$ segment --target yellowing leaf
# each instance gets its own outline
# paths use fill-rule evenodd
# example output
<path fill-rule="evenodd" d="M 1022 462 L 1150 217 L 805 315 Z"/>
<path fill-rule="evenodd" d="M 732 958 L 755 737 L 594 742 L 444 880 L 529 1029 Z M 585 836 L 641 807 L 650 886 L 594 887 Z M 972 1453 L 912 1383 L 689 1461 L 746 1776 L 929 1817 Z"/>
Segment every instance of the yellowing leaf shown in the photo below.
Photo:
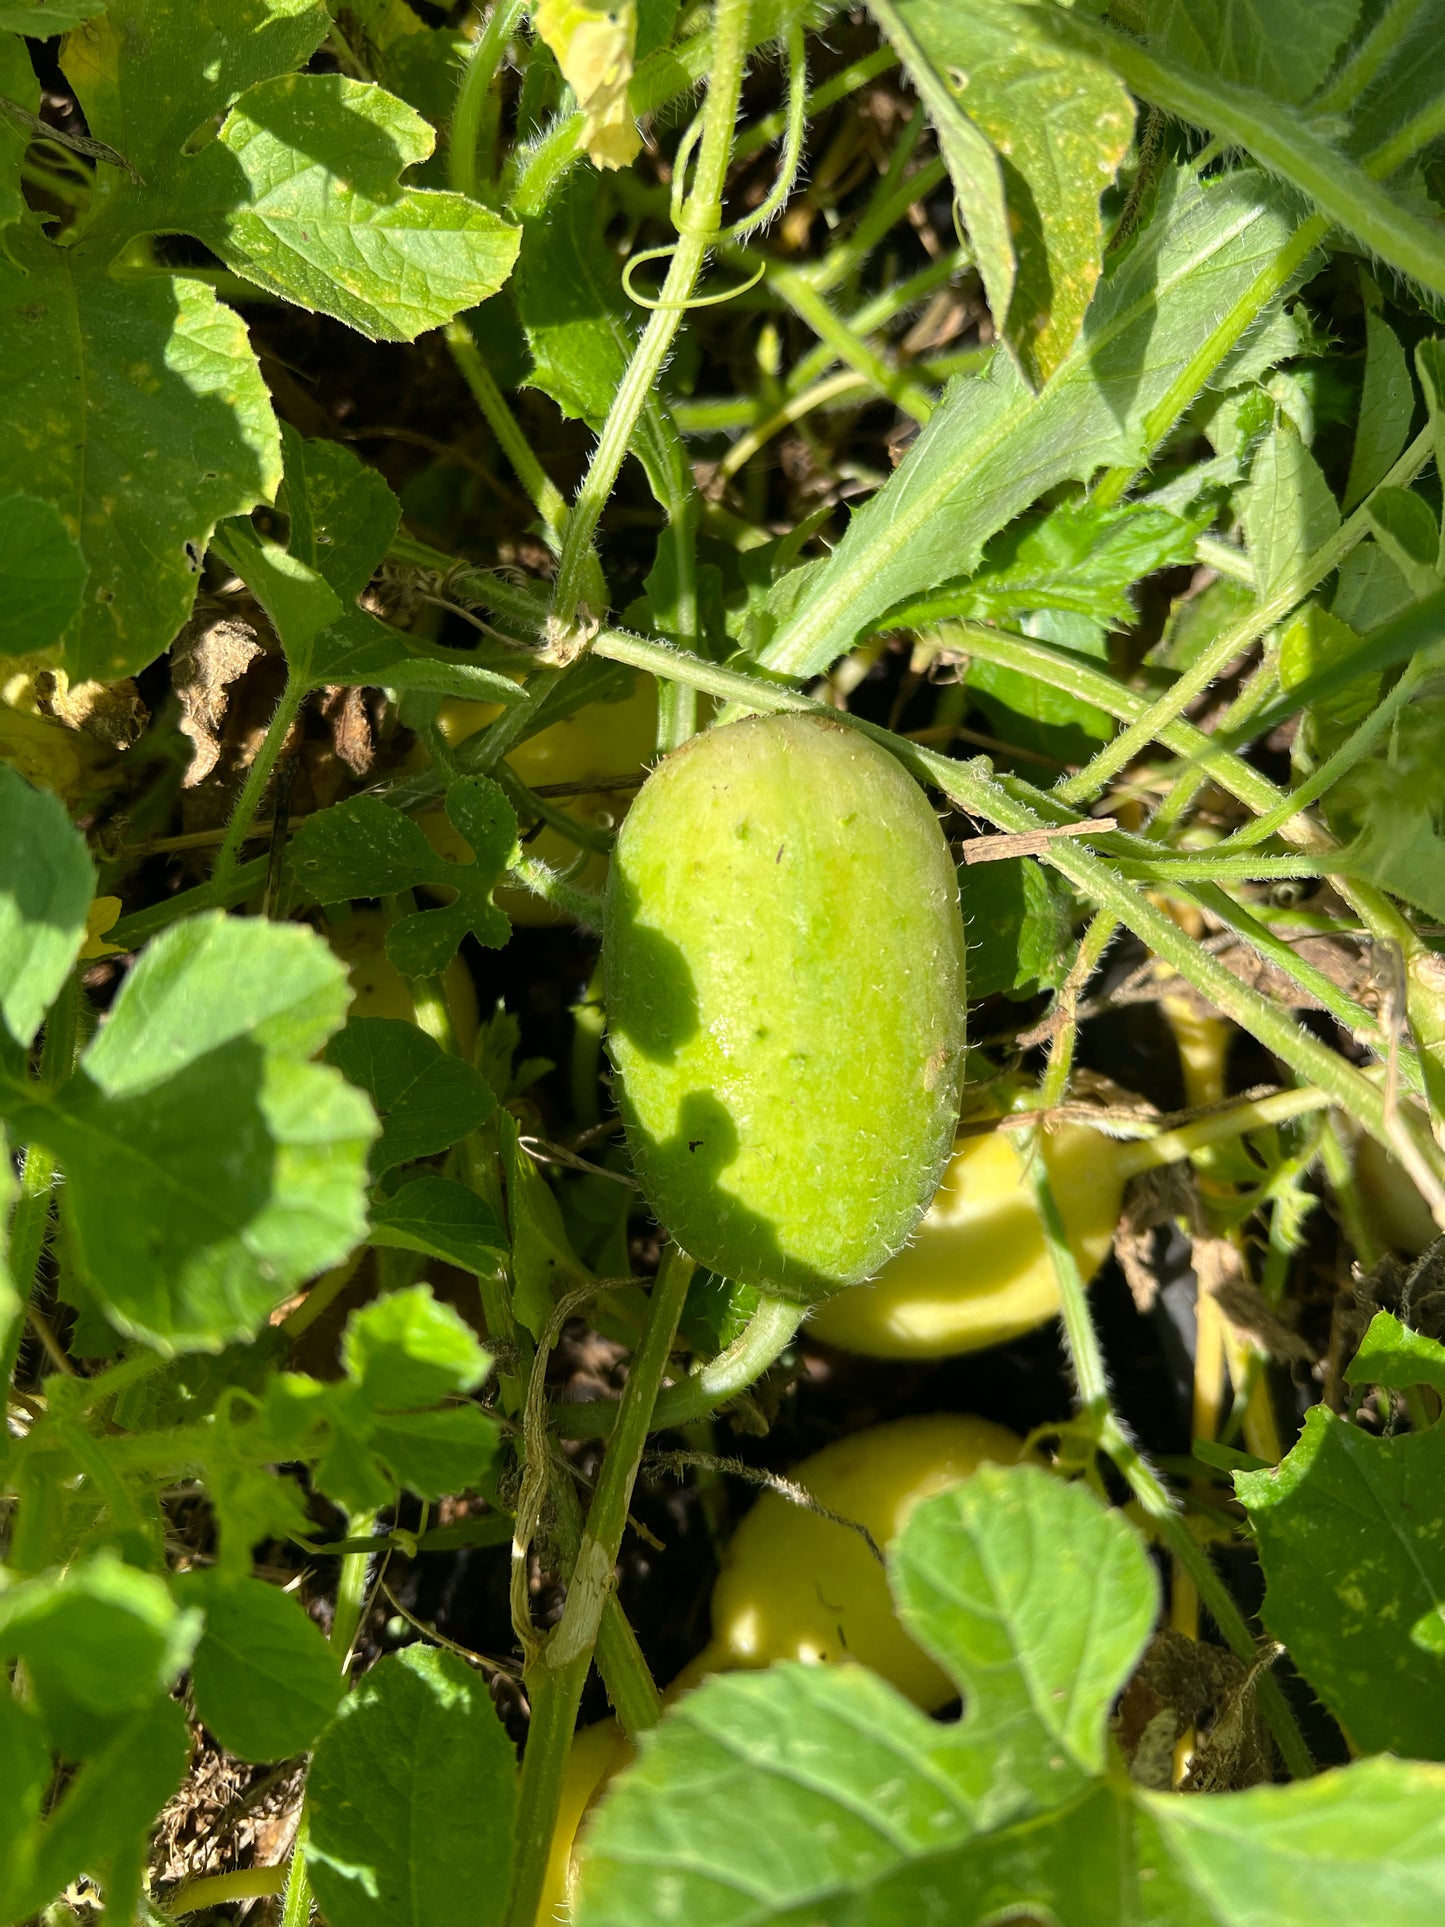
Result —
<path fill-rule="evenodd" d="M 536 30 L 555 57 L 585 116 L 580 144 L 597 167 L 615 169 L 627 166 L 642 148 L 628 100 L 637 30 L 636 0 L 617 0 L 612 4 L 595 4 L 593 0 L 540 0 L 533 13 Z"/>
<path fill-rule="evenodd" d="M 123 906 L 120 898 L 112 896 L 99 896 L 93 900 L 87 915 L 85 939 L 78 954 L 80 960 L 95 960 L 109 955 L 122 954 L 122 948 L 102 940 L 118 920 Z"/>

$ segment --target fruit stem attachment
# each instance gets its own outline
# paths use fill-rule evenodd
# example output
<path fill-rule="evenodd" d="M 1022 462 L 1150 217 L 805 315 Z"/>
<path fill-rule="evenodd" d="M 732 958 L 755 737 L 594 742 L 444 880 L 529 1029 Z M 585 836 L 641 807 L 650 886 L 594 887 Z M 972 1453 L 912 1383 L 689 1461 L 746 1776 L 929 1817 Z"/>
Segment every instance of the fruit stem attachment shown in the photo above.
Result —
<path fill-rule="evenodd" d="M 645 1329 L 633 1358 L 585 1524 L 561 1620 L 538 1648 L 524 1675 L 532 1716 L 519 1786 L 513 1879 L 501 1927 L 534 1927 L 560 1799 L 565 1764 L 606 1603 L 614 1584 L 614 1573 L 634 1485 L 653 1418 L 653 1410 L 696 1262 L 669 1244 L 653 1287 Z"/>
<path fill-rule="evenodd" d="M 797 1302 L 763 1295 L 748 1325 L 733 1343 L 685 1380 L 662 1391 L 654 1404 L 649 1430 L 681 1428 L 707 1416 L 748 1389 L 769 1369 L 791 1342 L 805 1313 Z M 554 1406 L 552 1425 L 561 1435 L 574 1438 L 605 1437 L 613 1432 L 621 1407 L 610 1401 L 600 1400 Z"/>

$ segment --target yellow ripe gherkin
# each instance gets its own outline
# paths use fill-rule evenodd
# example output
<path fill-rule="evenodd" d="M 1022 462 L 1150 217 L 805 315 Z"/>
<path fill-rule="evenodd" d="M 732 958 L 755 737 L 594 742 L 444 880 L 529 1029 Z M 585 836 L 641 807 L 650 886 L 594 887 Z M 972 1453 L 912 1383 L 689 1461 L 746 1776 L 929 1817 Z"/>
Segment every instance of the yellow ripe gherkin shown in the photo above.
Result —
<path fill-rule="evenodd" d="M 633 72 L 637 27 L 636 0 L 538 0 L 533 16 L 535 30 L 555 57 L 585 116 L 580 143 L 598 168 L 616 169 L 629 165 L 641 149 L 641 139 L 629 104 L 628 91 Z"/>
<path fill-rule="evenodd" d="M 954 867 L 933 810 L 896 760 L 856 731 L 813 715 L 757 718 L 710 730 L 664 760 L 641 791 L 620 833 L 608 885 L 604 958 L 610 1041 L 631 1154 L 647 1200 L 682 1247 L 715 1272 L 806 1303 L 870 1276 L 905 1243 L 934 1194 L 952 1145 L 965 1040 L 964 943 Z"/>

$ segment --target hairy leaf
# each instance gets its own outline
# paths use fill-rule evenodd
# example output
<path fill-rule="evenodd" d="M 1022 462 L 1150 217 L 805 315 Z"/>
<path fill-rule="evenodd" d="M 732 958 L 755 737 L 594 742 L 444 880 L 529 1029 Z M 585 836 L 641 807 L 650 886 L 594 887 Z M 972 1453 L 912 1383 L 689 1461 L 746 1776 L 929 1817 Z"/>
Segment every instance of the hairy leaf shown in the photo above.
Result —
<path fill-rule="evenodd" d="M 1258 315 L 1255 280 L 1287 239 L 1294 225 L 1281 198 L 1263 178 L 1245 171 L 1203 190 L 1186 171 L 1165 176 L 1155 219 L 1100 287 L 1073 352 L 1037 397 L 1031 395 L 1009 359 L 997 355 L 984 376 L 956 379 L 894 476 L 859 512 L 761 655 L 769 667 L 797 675 L 817 674 L 850 646 L 856 636 L 906 600 L 973 571 L 986 541 L 1020 511 L 1065 478 L 1089 476 L 1102 462 L 1140 464 L 1195 390 L 1175 390 L 1186 371 L 1198 370 L 1200 383 Z"/>
<path fill-rule="evenodd" d="M 447 1149 L 483 1121 L 495 1108 L 496 1098 L 480 1075 L 461 1059 L 445 1051 L 413 1023 L 395 1018 L 353 1018 L 328 1046 L 325 1056 L 352 1084 L 367 1092 L 382 1121 L 382 1132 L 371 1152 L 370 1167 L 376 1176 L 395 1165 Z"/>
<path fill-rule="evenodd" d="M 1260 448 L 1240 500 L 1240 512 L 1246 528 L 1259 593 L 1267 596 L 1298 573 L 1303 562 L 1339 528 L 1339 510 L 1317 462 L 1291 422 L 1282 418 Z"/>
<path fill-rule="evenodd" d="M 1159 51 L 1194 67 L 1285 100 L 1304 100 L 1326 75 L 1337 52 L 1355 25 L 1361 0 L 1147 0 L 1149 38 Z"/>

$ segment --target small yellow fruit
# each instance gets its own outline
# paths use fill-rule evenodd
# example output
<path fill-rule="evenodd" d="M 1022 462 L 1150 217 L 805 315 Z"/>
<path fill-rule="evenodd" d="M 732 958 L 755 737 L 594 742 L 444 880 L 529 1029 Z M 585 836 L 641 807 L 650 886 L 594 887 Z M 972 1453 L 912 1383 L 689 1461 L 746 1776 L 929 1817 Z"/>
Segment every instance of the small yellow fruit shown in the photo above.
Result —
<path fill-rule="evenodd" d="M 957 1689 L 905 1631 L 896 1614 L 883 1569 L 859 1534 L 769 1492 L 749 1511 L 734 1534 L 713 1592 L 711 1644 L 685 1674 L 687 1684 L 707 1672 L 764 1667 L 783 1658 L 814 1662 L 853 1660 L 872 1670 L 925 1710 L 934 1710 L 956 1697 Z M 829 1510 L 865 1526 L 885 1552 L 918 1502 L 963 1481 L 983 1462 L 1016 1463 L 1022 1442 L 1006 1428 L 975 1417 L 939 1415 L 898 1420 L 839 1440 L 798 1465 L 789 1476 Z"/>
<path fill-rule="evenodd" d="M 354 912 L 346 922 L 325 928 L 330 948 L 347 964 L 354 998 L 348 1014 L 353 1017 L 382 1017 L 414 1022 L 415 1012 L 408 982 L 385 952 L 386 919 L 380 911 L 362 910 Z M 460 956 L 454 957 L 443 975 L 443 985 L 460 1055 L 470 1059 L 477 1038 L 479 1021 L 477 997 L 473 981 Z"/>
<path fill-rule="evenodd" d="M 1018 1139 L 1005 1129 L 960 1139 L 935 1198 L 910 1245 L 895 1256 L 872 1280 L 827 1298 L 810 1316 L 808 1330 L 824 1342 L 867 1355 L 898 1358 L 942 1357 L 1004 1343 L 1057 1314 L 1060 1298 Z M 1043 1136 L 1044 1165 L 1076 1260 L 1085 1278 L 1091 1278 L 1109 1252 L 1126 1182 L 1119 1143 L 1085 1126 L 1065 1125 Z"/>
<path fill-rule="evenodd" d="M 576 1837 L 585 1815 L 611 1775 L 632 1759 L 633 1748 L 615 1719 L 608 1718 L 580 1730 L 573 1739 L 566 1766 L 544 1883 L 536 1917 L 536 1927 L 557 1927 L 570 1920 L 577 1882 Z"/>

